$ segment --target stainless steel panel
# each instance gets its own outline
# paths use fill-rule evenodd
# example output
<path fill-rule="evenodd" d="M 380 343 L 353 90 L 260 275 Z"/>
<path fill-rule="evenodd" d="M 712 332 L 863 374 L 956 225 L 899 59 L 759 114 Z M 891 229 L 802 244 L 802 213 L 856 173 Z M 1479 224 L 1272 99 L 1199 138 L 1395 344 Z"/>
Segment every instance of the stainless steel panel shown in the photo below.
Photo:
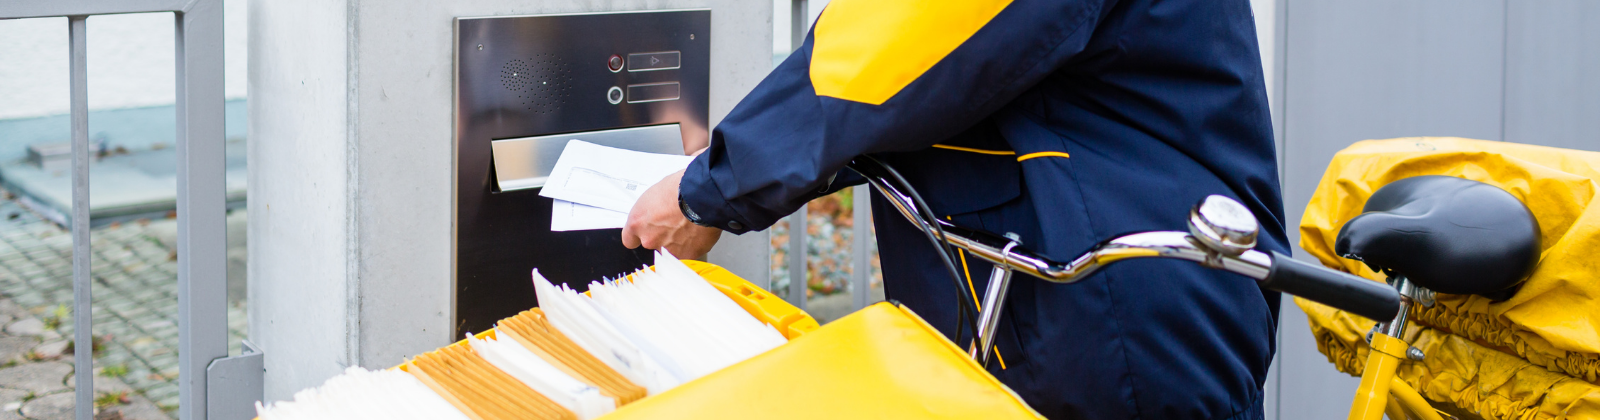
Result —
<path fill-rule="evenodd" d="M 618 230 L 549 232 L 552 200 L 538 196 L 536 188 L 495 192 L 500 183 L 494 159 L 495 140 L 519 139 L 652 126 L 648 133 L 676 126 L 680 142 L 674 150 L 652 142 L 649 151 L 682 153 L 703 148 L 709 141 L 710 10 L 677 10 L 612 13 L 474 18 L 456 20 L 456 191 L 454 250 L 456 333 L 487 329 L 496 321 L 536 305 L 528 274 L 535 266 L 550 279 L 583 290 L 589 280 L 615 275 L 651 262 L 650 252 L 623 248 Z M 611 56 L 668 51 L 680 52 L 679 68 L 636 72 L 610 70 Z M 608 100 L 609 92 L 626 86 L 678 82 L 680 99 L 638 103 Z M 531 183 L 536 171 L 513 175 Z"/>
<path fill-rule="evenodd" d="M 672 154 L 681 154 L 682 140 L 678 123 L 665 125 L 508 139 L 492 141 L 492 150 L 494 170 L 499 191 L 512 191 L 542 187 L 568 142 L 572 140 L 580 140 L 605 146 L 655 153 Z"/>

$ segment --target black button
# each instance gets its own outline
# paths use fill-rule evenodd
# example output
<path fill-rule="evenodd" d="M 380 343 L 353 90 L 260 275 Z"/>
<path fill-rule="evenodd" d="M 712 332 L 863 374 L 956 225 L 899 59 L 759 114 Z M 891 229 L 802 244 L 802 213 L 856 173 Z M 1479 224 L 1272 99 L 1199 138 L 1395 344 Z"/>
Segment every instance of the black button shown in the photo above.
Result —
<path fill-rule="evenodd" d="M 608 62 L 608 67 L 610 71 L 615 72 L 620 71 L 623 67 L 624 62 L 621 56 L 613 54 L 609 57 Z"/>
<path fill-rule="evenodd" d="M 740 223 L 736 221 L 730 221 L 727 226 L 731 230 L 742 230 L 744 226 Z"/>

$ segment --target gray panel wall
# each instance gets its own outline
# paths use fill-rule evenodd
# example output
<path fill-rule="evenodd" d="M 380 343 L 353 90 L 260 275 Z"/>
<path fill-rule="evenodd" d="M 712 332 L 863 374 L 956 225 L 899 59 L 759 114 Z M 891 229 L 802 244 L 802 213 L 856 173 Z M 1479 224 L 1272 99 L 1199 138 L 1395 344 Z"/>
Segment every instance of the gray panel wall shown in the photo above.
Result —
<path fill-rule="evenodd" d="M 1522 2 L 1495 0 L 1448 1 L 1444 0 L 1283 0 L 1279 39 L 1284 90 L 1278 98 L 1285 207 L 1291 228 L 1296 226 L 1332 155 L 1358 140 L 1411 136 L 1451 136 L 1512 141 L 1591 150 L 1600 149 L 1600 41 L 1600 3 L 1581 0 Z M 1269 383 L 1269 417 L 1288 419 L 1345 419 L 1359 379 L 1337 372 L 1316 349 L 1304 314 L 1286 297 L 1280 324 L 1280 346 L 1275 375 Z M 1291 242 L 1298 243 L 1299 233 L 1291 229 Z M 1310 259 L 1297 248 L 1296 258 Z"/>
<path fill-rule="evenodd" d="M 1589 0 L 1549 0 L 1537 2 L 1513 1 L 1507 5 L 1507 47 L 1504 140 L 1517 142 L 1587 150 L 1600 150 L 1600 2 Z"/>

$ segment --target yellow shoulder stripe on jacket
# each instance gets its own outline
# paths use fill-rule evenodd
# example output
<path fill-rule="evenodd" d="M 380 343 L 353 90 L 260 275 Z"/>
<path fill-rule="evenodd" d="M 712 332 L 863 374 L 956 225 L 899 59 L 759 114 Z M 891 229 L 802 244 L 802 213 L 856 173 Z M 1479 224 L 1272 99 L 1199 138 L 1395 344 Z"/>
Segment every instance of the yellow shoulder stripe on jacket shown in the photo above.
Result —
<path fill-rule="evenodd" d="M 972 36 L 1009 4 L 1011 0 L 945 0 L 934 2 L 914 0 L 833 0 L 821 14 L 814 29 L 810 76 L 817 95 L 876 105 L 881 105 L 928 70 Z"/>
<path fill-rule="evenodd" d="M 958 151 L 992 155 L 1015 155 L 1015 151 L 1001 150 L 992 150 L 972 148 L 939 144 L 936 144 L 931 147 L 937 148 Z"/>
<path fill-rule="evenodd" d="M 1070 158 L 1069 154 L 1065 152 L 1046 151 L 1042 152 L 1029 153 L 1018 157 L 1016 161 L 1020 162 L 1031 159 L 1042 157 L 1053 157 Z"/>

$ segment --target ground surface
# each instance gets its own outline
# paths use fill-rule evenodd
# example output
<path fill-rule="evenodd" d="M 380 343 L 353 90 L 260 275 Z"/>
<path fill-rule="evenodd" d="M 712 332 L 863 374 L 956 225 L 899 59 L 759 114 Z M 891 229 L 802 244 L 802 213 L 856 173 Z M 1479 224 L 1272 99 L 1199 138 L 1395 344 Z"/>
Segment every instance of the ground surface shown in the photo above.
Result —
<path fill-rule="evenodd" d="M 166 418 L 161 411 L 172 412 L 178 404 L 176 252 L 175 247 L 175 222 L 170 219 L 117 224 L 94 229 L 91 235 L 94 320 L 94 335 L 100 347 L 95 356 L 96 390 L 103 388 L 128 391 L 130 401 L 160 409 L 124 413 L 124 418 Z M 0 336 L 0 357 L 11 357 L 7 350 L 37 345 L 22 351 L 21 367 L 44 370 L 37 383 L 56 382 L 53 387 L 17 388 L 7 382 L 10 369 L 0 370 L 0 400 L 10 401 L 6 388 L 34 392 L 40 403 L 61 404 L 70 409 L 71 397 L 52 396 L 71 387 L 54 376 L 57 370 L 71 371 L 71 352 L 63 348 L 72 334 L 71 233 L 21 207 L 10 195 L 0 191 L 0 295 L 14 312 L 6 312 L 7 306 L 0 306 L 0 320 L 7 320 L 6 336 Z M 239 340 L 245 336 L 246 322 L 243 298 L 243 211 L 229 215 L 230 344 L 236 354 Z M 50 411 L 43 406 L 32 411 L 23 403 L 18 411 L 10 405 L 0 406 L 0 420 L 12 418 L 59 418 L 60 411 Z"/>

